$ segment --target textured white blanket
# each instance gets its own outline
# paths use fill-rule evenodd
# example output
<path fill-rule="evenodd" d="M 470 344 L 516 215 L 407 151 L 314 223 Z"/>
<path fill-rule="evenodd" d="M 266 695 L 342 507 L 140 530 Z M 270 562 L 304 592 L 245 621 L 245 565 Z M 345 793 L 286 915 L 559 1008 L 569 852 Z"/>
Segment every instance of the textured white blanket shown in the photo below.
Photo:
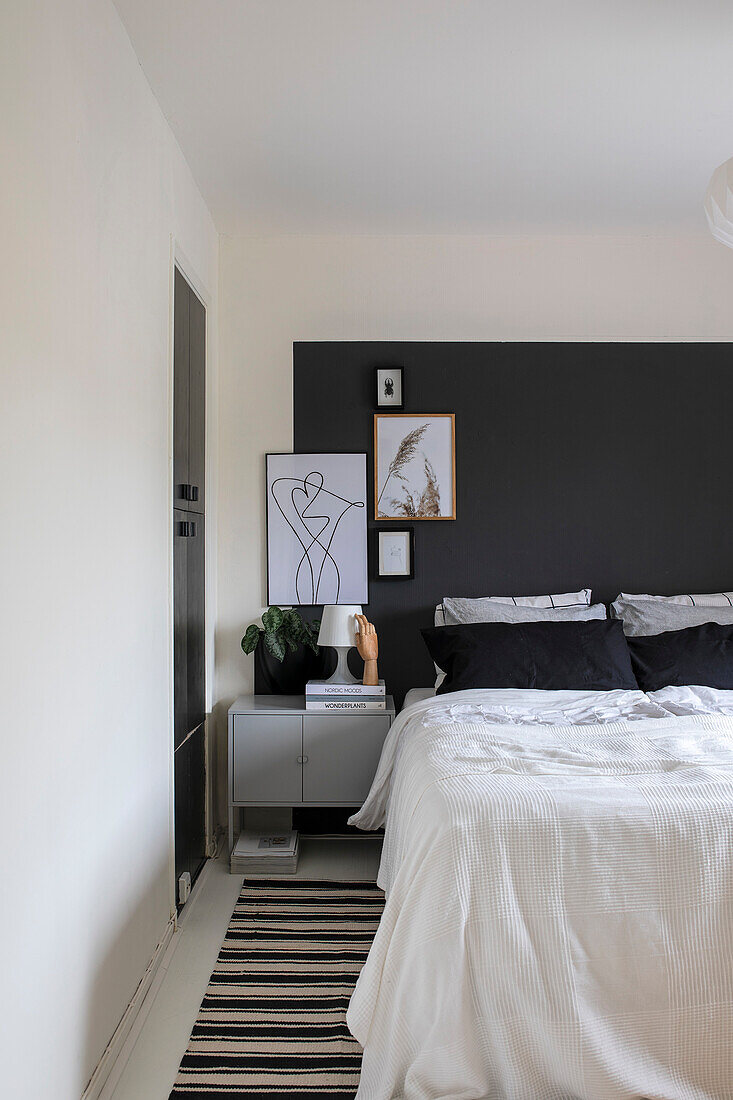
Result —
<path fill-rule="evenodd" d="M 733 1097 L 733 718 L 725 716 L 674 717 L 583 726 L 505 726 L 451 723 L 426 728 L 418 715 L 396 728 L 369 798 L 355 820 L 366 829 L 378 824 L 387 805 L 387 827 L 381 881 L 388 893 L 384 916 L 349 1007 L 348 1024 L 365 1049 L 358 1100 L 640 1100 L 728 1100 Z"/>

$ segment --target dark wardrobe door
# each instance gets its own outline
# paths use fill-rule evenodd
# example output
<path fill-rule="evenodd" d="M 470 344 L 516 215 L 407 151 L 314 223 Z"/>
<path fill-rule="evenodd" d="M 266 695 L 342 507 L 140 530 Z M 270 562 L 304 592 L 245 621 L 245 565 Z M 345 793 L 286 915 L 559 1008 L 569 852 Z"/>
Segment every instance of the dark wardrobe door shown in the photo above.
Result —
<path fill-rule="evenodd" d="M 205 519 L 202 514 L 189 512 L 187 517 L 189 525 L 189 536 L 187 540 L 187 696 L 188 731 L 203 723 L 205 716 Z"/>
<path fill-rule="evenodd" d="M 176 748 L 183 742 L 192 727 L 189 721 L 188 684 L 188 637 L 189 633 L 188 616 L 188 548 L 190 539 L 186 535 L 186 525 L 190 522 L 188 512 L 174 508 L 173 533 L 174 592 L 173 620 L 174 624 L 174 744 Z"/>
<path fill-rule="evenodd" d="M 174 743 L 177 748 L 191 731 L 205 720 L 205 516 L 174 508 L 173 555 L 174 565 Z"/>
<path fill-rule="evenodd" d="M 205 727 L 203 722 L 196 730 L 184 747 L 189 746 L 189 768 L 190 780 L 189 803 L 189 825 L 190 829 L 189 854 L 189 867 L 193 884 L 206 858 L 205 795 Z"/>
<path fill-rule="evenodd" d="M 203 723 L 176 750 L 174 755 L 175 797 L 175 871 L 177 884 L 183 872 L 189 871 L 193 883 L 205 860 L 205 799 L 204 786 L 201 781 L 205 768 L 205 729 Z"/>
<path fill-rule="evenodd" d="M 192 293 L 186 281 L 176 267 L 174 289 L 174 400 L 173 404 L 174 436 L 174 507 L 188 511 L 189 479 L 189 411 L 190 303 Z"/>
<path fill-rule="evenodd" d="M 203 305 L 196 295 L 190 290 L 189 298 L 189 445 L 187 482 L 189 486 L 189 510 L 203 513 L 205 509 L 205 411 L 206 407 L 205 386 L 206 311 Z"/>
<path fill-rule="evenodd" d="M 206 773 L 205 738 L 205 541 L 204 493 L 205 475 L 205 376 L 206 310 L 180 272 L 176 268 L 174 307 L 174 489 L 173 512 L 174 601 L 174 697 L 175 861 L 177 883 L 184 871 L 190 873 L 192 884 L 205 859 L 206 840 L 205 821 Z"/>
<path fill-rule="evenodd" d="M 175 860 L 176 902 L 180 902 L 179 883 L 181 875 L 190 869 L 190 856 L 192 845 L 192 819 L 190 811 L 190 755 L 186 741 L 175 749 L 174 756 L 174 836 Z"/>

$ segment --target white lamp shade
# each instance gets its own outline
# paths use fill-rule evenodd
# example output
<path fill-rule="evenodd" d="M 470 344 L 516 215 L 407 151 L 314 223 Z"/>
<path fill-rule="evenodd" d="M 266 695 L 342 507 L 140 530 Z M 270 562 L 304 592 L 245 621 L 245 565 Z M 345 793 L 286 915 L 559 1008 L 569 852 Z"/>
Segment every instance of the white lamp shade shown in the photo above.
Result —
<path fill-rule="evenodd" d="M 729 247 L 733 247 L 733 157 L 719 166 L 712 175 L 706 194 L 704 207 L 710 231 L 717 240 Z"/>
<path fill-rule="evenodd" d="M 362 613 L 362 605 L 325 605 L 323 610 L 318 640 L 319 646 L 351 647 L 355 646 L 356 623 L 355 616 Z"/>

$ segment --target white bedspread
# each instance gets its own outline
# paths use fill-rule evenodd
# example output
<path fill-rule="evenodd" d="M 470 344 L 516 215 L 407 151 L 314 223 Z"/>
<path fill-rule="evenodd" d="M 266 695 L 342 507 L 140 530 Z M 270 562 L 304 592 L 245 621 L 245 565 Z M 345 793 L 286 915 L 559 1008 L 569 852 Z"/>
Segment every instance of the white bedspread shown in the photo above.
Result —
<path fill-rule="evenodd" d="M 353 822 L 368 829 L 388 820 L 379 882 L 388 893 L 384 915 L 349 1008 L 348 1025 L 365 1049 L 358 1100 L 640 1100 L 725 1100 L 733 1097 L 733 717 L 693 712 L 706 703 L 680 689 L 663 700 L 636 692 L 594 693 L 541 692 L 535 703 L 548 714 L 579 725 L 496 720 L 496 706 L 512 707 L 506 693 L 470 692 L 423 700 L 402 713 L 393 726 L 369 797 Z M 651 717 L 670 705 L 694 710 L 691 714 Z M 472 707 L 468 722 L 458 710 Z"/>

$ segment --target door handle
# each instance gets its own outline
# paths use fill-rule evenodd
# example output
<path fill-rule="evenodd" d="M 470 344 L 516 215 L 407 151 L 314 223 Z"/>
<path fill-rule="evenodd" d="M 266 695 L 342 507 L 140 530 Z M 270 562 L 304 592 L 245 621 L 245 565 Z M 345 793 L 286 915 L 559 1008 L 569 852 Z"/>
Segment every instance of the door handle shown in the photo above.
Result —
<path fill-rule="evenodd" d="M 181 521 L 178 526 L 179 526 L 178 533 L 180 537 L 188 538 L 189 537 L 195 537 L 196 533 L 196 524 L 189 521 Z"/>
<path fill-rule="evenodd" d="M 196 502 L 199 498 L 199 489 L 197 485 L 184 483 L 179 486 L 180 494 L 179 494 L 181 498 L 190 502 Z"/>

